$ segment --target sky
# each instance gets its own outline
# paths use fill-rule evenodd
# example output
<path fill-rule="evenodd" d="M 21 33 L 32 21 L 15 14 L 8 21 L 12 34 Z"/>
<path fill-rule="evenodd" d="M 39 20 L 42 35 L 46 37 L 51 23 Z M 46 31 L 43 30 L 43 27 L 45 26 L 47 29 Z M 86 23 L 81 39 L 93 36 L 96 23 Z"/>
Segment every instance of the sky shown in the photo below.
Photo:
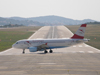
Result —
<path fill-rule="evenodd" d="M 52 15 L 61 16 L 66 18 L 70 18 L 76 20 L 91 19 L 98 21 L 100 21 L 100 0 L 0 0 L 0 17 L 25 17 L 23 18 L 34 17 L 45 16 Z"/>

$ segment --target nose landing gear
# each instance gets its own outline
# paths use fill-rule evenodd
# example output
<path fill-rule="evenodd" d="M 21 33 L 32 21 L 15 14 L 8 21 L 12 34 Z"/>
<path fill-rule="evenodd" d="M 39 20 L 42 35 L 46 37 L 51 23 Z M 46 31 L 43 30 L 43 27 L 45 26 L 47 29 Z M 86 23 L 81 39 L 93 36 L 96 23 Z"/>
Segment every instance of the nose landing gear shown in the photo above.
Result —
<path fill-rule="evenodd" d="M 26 53 L 25 52 L 25 49 L 24 48 L 22 54 Z"/>

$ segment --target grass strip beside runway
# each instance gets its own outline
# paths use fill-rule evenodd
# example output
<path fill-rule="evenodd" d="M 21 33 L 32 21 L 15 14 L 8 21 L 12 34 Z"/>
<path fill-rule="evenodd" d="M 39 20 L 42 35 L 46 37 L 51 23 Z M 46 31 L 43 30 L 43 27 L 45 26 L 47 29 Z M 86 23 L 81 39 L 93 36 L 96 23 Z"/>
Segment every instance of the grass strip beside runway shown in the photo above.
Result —
<path fill-rule="evenodd" d="M 12 43 L 13 44 L 17 41 L 22 39 L 26 39 L 30 37 L 34 32 L 40 28 L 41 27 L 34 27 L 36 28 L 32 27 L 23 27 L 19 28 L 8 28 L 0 29 L 0 51 L 2 51 L 12 47 Z"/>

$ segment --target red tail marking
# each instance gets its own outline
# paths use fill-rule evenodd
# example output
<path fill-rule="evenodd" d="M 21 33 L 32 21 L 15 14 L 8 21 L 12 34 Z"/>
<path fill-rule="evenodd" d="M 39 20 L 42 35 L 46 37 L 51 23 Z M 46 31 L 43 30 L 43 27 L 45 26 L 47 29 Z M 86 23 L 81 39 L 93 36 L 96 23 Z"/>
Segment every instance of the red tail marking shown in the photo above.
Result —
<path fill-rule="evenodd" d="M 84 31 L 80 29 L 80 32 L 81 30 L 84 34 Z"/>
<path fill-rule="evenodd" d="M 82 24 L 81 27 L 86 27 L 86 24 Z"/>
<path fill-rule="evenodd" d="M 44 44 L 47 45 L 47 43 Z"/>
<path fill-rule="evenodd" d="M 74 34 L 74 36 L 70 38 L 73 39 L 83 39 L 85 37 L 81 36 Z"/>
<path fill-rule="evenodd" d="M 75 39 L 83 39 L 84 37 L 85 36 L 81 36 L 77 34 L 75 34 L 70 38 Z M 79 27 L 86 27 L 87 24 L 83 24 Z M 85 32 L 81 29 L 78 30 L 82 31 L 83 33 Z"/>

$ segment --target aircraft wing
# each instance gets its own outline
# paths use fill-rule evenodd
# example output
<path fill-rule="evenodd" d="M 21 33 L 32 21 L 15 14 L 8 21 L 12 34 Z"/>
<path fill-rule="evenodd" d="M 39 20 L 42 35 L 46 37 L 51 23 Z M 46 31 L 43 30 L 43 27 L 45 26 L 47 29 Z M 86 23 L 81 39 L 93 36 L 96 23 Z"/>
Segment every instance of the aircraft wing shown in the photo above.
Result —
<path fill-rule="evenodd" d="M 48 43 L 38 43 L 38 45 L 36 46 L 38 50 L 39 52 L 39 50 L 49 48 L 47 44 Z M 29 46 L 32 46 L 30 42 L 28 41 L 26 41 Z"/>
<path fill-rule="evenodd" d="M 41 45 L 37 46 L 38 51 L 42 49 L 44 49 L 48 48 L 48 47 L 47 43 L 42 44 L 44 43 L 40 44 Z"/>

